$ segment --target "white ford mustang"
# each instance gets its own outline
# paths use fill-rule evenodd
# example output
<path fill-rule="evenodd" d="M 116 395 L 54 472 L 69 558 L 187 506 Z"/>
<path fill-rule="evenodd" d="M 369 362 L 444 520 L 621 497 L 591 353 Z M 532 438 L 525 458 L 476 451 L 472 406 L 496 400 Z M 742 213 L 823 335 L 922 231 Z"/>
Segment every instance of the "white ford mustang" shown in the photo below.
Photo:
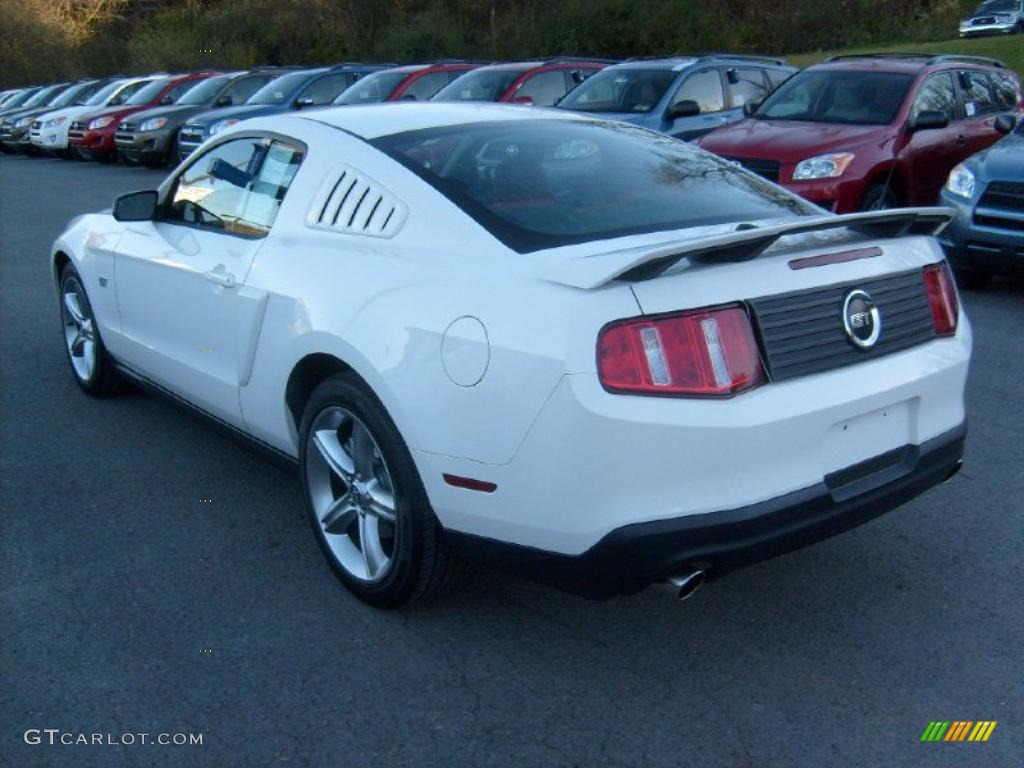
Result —
<path fill-rule="evenodd" d="M 577 593 L 598 597 L 635 592 L 654 582 L 670 582 L 685 597 L 703 580 L 845 530 L 891 509 L 952 475 L 960 466 L 965 434 L 964 389 L 971 348 L 970 329 L 934 234 L 949 220 L 945 209 L 913 209 L 833 216 L 699 149 L 638 128 L 552 112 L 494 105 L 402 104 L 343 108 L 249 120 L 207 142 L 156 190 L 121 196 L 111 212 L 79 217 L 53 245 L 52 260 L 71 369 L 86 393 L 106 397 L 126 379 L 154 386 L 298 464 L 313 528 L 330 565 L 354 594 L 378 606 L 396 606 L 436 591 L 466 558 L 484 558 Z"/>

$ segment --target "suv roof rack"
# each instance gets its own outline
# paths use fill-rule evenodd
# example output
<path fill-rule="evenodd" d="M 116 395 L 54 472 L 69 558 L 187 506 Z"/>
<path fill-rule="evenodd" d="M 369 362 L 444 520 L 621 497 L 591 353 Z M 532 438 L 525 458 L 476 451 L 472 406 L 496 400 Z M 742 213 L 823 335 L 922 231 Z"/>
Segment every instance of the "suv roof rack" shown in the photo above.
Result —
<path fill-rule="evenodd" d="M 586 63 L 590 62 L 611 64 L 620 63 L 621 59 L 605 57 L 585 56 L 576 56 L 560 54 L 553 56 L 540 56 L 535 59 L 538 61 L 542 61 L 549 64 L 557 63 L 576 62 L 581 62 Z"/>
<path fill-rule="evenodd" d="M 923 59 L 928 65 L 954 61 L 981 63 L 1001 68 L 1007 67 L 1004 62 L 994 58 L 962 54 L 941 54 L 917 52 L 908 53 L 892 52 L 879 52 L 877 53 L 862 53 L 837 55 L 831 56 L 824 61 L 828 62 L 854 59 L 877 58 L 906 59 Z"/>
<path fill-rule="evenodd" d="M 789 63 L 783 58 L 763 55 L 742 54 L 719 52 L 677 52 L 669 54 L 635 57 L 627 58 L 625 62 L 681 58 L 693 58 L 697 59 L 716 58 L 731 59 L 745 61 L 757 61 L 779 65 L 785 65 Z"/>

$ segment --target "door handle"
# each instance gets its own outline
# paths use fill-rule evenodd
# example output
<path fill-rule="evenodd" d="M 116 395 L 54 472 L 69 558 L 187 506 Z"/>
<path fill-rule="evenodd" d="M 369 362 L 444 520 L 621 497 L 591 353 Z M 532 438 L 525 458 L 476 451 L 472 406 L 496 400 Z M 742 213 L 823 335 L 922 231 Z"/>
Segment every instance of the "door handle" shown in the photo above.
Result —
<path fill-rule="evenodd" d="M 222 265 L 215 269 L 204 273 L 204 278 L 209 281 L 226 288 L 233 288 L 235 285 L 235 276 L 225 271 Z"/>

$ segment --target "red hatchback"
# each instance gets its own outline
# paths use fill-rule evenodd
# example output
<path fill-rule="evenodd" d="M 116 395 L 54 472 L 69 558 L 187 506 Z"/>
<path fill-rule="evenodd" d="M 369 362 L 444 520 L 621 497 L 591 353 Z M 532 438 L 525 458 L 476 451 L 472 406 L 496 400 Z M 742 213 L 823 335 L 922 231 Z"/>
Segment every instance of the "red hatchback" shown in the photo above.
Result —
<path fill-rule="evenodd" d="M 607 66 L 616 62 L 612 60 L 566 58 L 550 60 L 506 63 L 481 67 L 463 75 L 437 93 L 432 100 L 437 101 L 473 101 L 506 102 L 542 106 L 553 106 L 581 82 Z"/>
<path fill-rule="evenodd" d="M 955 55 L 880 54 L 834 57 L 793 76 L 750 112 L 747 119 L 711 132 L 697 142 L 701 147 L 739 164 L 836 213 L 910 205 L 934 205 L 950 171 L 961 161 L 994 143 L 1011 123 L 998 117 L 1021 112 L 1024 102 L 1019 77 L 997 60 Z"/>
<path fill-rule="evenodd" d="M 158 77 L 140 89 L 123 104 L 79 117 L 72 124 L 69 130 L 69 149 L 80 157 L 108 162 L 116 159 L 115 133 L 120 122 L 132 114 L 159 106 L 173 104 L 200 80 L 210 77 L 217 72 L 200 72 L 185 75 Z"/>

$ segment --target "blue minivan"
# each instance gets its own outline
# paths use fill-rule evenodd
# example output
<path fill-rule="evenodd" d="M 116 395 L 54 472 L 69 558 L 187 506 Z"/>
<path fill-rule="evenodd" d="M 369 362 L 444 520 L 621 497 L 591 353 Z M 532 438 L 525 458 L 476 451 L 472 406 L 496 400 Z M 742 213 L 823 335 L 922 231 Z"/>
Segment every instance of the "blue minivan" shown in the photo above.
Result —
<path fill-rule="evenodd" d="M 716 128 L 744 118 L 744 104 L 756 105 L 770 92 L 798 70 L 780 59 L 727 54 L 698 55 L 632 60 L 606 68 L 589 78 L 562 99 L 557 107 L 642 126 L 688 141 L 698 138 Z"/>

